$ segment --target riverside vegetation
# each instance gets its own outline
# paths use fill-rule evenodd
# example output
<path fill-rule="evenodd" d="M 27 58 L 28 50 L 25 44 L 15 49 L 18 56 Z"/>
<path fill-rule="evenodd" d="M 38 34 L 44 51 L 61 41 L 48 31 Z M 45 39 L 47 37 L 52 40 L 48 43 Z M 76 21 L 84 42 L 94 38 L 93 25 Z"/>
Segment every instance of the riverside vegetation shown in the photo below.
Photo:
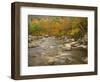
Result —
<path fill-rule="evenodd" d="M 28 18 L 28 65 L 31 66 L 35 66 L 52 65 L 63 65 L 80 64 L 87 64 L 88 59 L 87 48 L 88 41 L 87 36 L 87 22 L 88 22 L 86 17 L 74 17 L 56 16 L 43 16 L 29 15 Z"/>

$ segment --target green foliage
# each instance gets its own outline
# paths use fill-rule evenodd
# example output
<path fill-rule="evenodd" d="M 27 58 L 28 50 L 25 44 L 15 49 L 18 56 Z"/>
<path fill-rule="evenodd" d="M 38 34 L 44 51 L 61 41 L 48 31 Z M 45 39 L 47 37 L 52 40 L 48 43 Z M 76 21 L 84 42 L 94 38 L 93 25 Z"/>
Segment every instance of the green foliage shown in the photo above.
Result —
<path fill-rule="evenodd" d="M 30 34 L 34 35 L 32 34 L 39 35 L 39 31 L 42 31 L 42 27 L 38 24 L 32 24 L 32 22 L 30 21 L 28 26 L 28 30 L 29 34 Z"/>

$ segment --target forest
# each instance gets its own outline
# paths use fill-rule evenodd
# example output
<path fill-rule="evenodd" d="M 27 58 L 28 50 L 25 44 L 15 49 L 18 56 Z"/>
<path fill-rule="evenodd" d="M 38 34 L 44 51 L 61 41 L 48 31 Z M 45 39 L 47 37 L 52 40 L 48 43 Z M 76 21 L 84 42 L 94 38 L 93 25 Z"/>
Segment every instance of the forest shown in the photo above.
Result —
<path fill-rule="evenodd" d="M 73 17 L 57 16 L 33 16 L 29 15 L 29 17 L 28 21 L 29 19 L 28 23 L 29 21 L 28 26 L 28 31 L 30 35 L 42 36 L 46 35 L 51 36 L 61 37 L 62 36 L 66 36 L 70 38 L 74 38 L 76 40 L 83 37 L 83 36 L 87 34 L 87 18 L 85 17 Z"/>
<path fill-rule="evenodd" d="M 87 37 L 88 31 L 88 18 L 86 17 L 80 17 L 62 16 L 55 16 L 37 15 L 29 15 L 28 18 L 28 66 L 35 66 L 52 65 L 62 65 L 79 64 L 87 64 L 88 60 L 87 48 L 88 42 L 88 35 Z"/>

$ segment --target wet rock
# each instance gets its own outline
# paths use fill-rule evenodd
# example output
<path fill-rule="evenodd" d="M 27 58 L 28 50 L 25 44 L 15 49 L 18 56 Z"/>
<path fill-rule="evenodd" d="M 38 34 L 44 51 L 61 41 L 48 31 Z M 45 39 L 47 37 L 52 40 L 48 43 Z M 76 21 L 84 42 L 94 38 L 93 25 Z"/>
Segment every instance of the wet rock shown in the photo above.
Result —
<path fill-rule="evenodd" d="M 65 44 L 64 46 L 64 50 L 71 50 L 71 44 Z"/>
<path fill-rule="evenodd" d="M 74 42 L 76 40 L 72 39 L 69 39 L 70 42 Z"/>
<path fill-rule="evenodd" d="M 52 49 L 53 49 L 57 46 L 52 46 L 54 45 L 50 46 L 48 47 Z"/>
<path fill-rule="evenodd" d="M 29 38 L 33 37 L 31 36 L 33 35 L 28 35 Z"/>
<path fill-rule="evenodd" d="M 32 40 L 35 41 L 33 40 L 38 40 L 38 36 L 32 36 Z"/>
<path fill-rule="evenodd" d="M 77 43 L 71 46 L 76 47 L 80 45 L 81 44 L 79 44 Z"/>
<path fill-rule="evenodd" d="M 28 47 L 30 48 L 34 47 L 38 47 L 38 44 L 34 42 L 30 42 L 32 43 L 28 43 Z"/>
<path fill-rule="evenodd" d="M 30 38 L 28 38 L 28 42 L 31 43 L 32 39 Z"/>
<path fill-rule="evenodd" d="M 68 57 L 66 56 L 70 55 L 70 53 L 66 53 L 66 51 L 64 54 L 64 52 L 60 54 L 60 56 L 64 57 Z"/>
<path fill-rule="evenodd" d="M 48 61 L 47 59 L 47 62 L 49 65 L 54 64 L 55 60 L 54 57 L 47 57 Z"/>
<path fill-rule="evenodd" d="M 86 49 L 88 47 L 85 45 L 81 45 L 77 46 L 77 47 Z"/>
<path fill-rule="evenodd" d="M 45 38 L 48 38 L 50 36 L 48 35 L 44 35 Z"/>
<path fill-rule="evenodd" d="M 69 43 L 70 45 L 74 45 L 78 42 L 70 42 L 72 43 Z"/>

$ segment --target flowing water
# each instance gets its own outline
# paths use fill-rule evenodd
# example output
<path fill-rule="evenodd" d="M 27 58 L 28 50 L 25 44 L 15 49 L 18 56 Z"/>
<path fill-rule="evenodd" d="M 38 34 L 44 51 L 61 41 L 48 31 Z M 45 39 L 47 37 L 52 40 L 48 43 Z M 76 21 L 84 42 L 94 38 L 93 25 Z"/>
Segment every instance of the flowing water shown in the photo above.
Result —
<path fill-rule="evenodd" d="M 63 65 L 78 64 L 87 64 L 87 49 L 81 48 L 77 48 L 69 50 L 66 50 L 63 48 L 64 42 L 63 40 L 59 40 L 54 38 L 55 37 L 51 37 L 45 38 L 44 36 L 44 38 L 37 40 L 37 42 L 38 46 L 32 48 L 28 48 L 28 65 L 31 66 L 36 66 L 51 65 Z"/>

